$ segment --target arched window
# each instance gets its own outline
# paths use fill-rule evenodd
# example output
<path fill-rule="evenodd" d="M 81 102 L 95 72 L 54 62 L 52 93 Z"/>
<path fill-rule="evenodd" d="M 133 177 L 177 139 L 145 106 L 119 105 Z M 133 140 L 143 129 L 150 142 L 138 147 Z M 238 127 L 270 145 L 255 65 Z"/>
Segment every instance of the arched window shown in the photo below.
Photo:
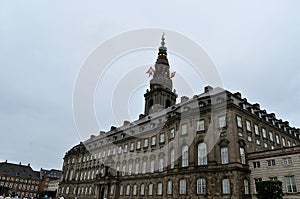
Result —
<path fill-rule="evenodd" d="M 122 170 L 122 176 L 125 176 L 126 172 L 126 163 L 123 163 Z"/>
<path fill-rule="evenodd" d="M 164 167 L 164 158 L 160 158 L 159 161 L 159 172 L 162 172 Z"/>
<path fill-rule="evenodd" d="M 127 185 L 126 190 L 126 194 L 127 196 L 130 195 L 130 185 Z"/>
<path fill-rule="evenodd" d="M 128 168 L 128 175 L 131 175 L 132 174 L 132 170 L 133 166 L 132 162 L 130 162 Z"/>
<path fill-rule="evenodd" d="M 139 167 L 140 165 L 138 160 L 135 164 L 135 173 L 136 175 L 139 174 Z"/>
<path fill-rule="evenodd" d="M 198 146 L 198 165 L 207 165 L 207 145 L 204 143 L 199 143 Z"/>
<path fill-rule="evenodd" d="M 162 183 L 160 183 L 162 182 L 158 183 L 157 190 L 157 195 L 162 195 Z"/>
<path fill-rule="evenodd" d="M 189 156 L 188 151 L 188 146 L 186 145 L 185 144 L 182 148 L 182 167 L 186 167 L 189 165 L 189 161 L 188 154 Z"/>
<path fill-rule="evenodd" d="M 154 173 L 155 169 L 155 160 L 153 159 L 151 159 L 150 166 L 150 173 Z"/>
<path fill-rule="evenodd" d="M 147 171 L 147 162 L 145 159 L 142 164 L 142 174 L 145 174 Z"/>
<path fill-rule="evenodd" d="M 140 186 L 140 195 L 143 196 L 145 195 L 145 186 L 146 185 L 142 184 Z"/>

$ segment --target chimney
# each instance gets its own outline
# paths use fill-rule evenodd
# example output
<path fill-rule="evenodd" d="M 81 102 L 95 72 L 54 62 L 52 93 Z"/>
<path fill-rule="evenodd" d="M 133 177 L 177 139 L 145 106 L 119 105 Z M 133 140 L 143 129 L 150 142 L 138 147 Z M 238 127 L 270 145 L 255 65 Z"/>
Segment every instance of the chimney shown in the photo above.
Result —
<path fill-rule="evenodd" d="M 188 101 L 190 99 L 186 96 L 182 96 L 181 99 L 181 103 L 184 102 Z"/>
<path fill-rule="evenodd" d="M 129 124 L 130 124 L 130 122 L 126 120 L 123 122 L 123 126 L 125 126 Z"/>
<path fill-rule="evenodd" d="M 209 86 L 207 86 L 204 88 L 204 92 L 207 93 L 213 90 L 213 87 Z"/>

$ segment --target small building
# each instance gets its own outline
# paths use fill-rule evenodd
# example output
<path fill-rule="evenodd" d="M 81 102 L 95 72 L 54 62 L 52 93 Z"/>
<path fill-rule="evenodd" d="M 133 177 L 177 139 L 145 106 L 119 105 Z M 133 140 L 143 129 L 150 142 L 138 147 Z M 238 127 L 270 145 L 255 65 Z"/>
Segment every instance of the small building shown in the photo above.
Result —
<path fill-rule="evenodd" d="M 21 197 L 36 197 L 40 183 L 39 172 L 33 170 L 30 166 L 30 164 L 26 165 L 9 163 L 6 161 L 0 163 L 0 186 L 7 188 L 9 190 L 9 194 L 15 194 Z"/>
<path fill-rule="evenodd" d="M 300 199 L 300 146 L 295 146 L 293 147 L 284 148 L 280 148 L 273 150 L 269 150 L 258 152 L 248 154 L 248 161 L 251 172 L 250 177 L 250 186 L 253 194 L 253 198 L 257 198 L 255 196 L 256 193 L 255 182 L 260 181 L 273 180 L 277 180 L 282 182 L 282 186 L 285 199 Z"/>

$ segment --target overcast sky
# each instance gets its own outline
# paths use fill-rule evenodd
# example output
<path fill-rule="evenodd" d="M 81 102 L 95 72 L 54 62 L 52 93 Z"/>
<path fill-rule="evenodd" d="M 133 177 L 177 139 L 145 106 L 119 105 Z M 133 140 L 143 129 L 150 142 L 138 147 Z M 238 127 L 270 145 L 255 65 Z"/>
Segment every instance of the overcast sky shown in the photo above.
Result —
<path fill-rule="evenodd" d="M 197 43 L 204 49 L 214 62 L 222 78 L 225 89 L 234 92 L 238 91 L 252 103 L 260 102 L 261 108 L 271 112 L 275 112 L 277 117 L 289 121 L 292 126 L 300 127 L 300 92 L 298 87 L 300 78 L 300 58 L 299 54 L 300 44 L 300 17 L 299 13 L 300 1 L 283 0 L 221 1 L 202 1 L 198 0 L 190 1 L 139 1 L 135 0 L 123 1 L 107 1 L 51 0 L 45 1 L 35 0 L 18 1 L 0 0 L 0 130 L 1 134 L 0 159 L 16 163 L 31 164 L 34 169 L 47 168 L 54 168 L 61 169 L 64 153 L 80 141 L 73 119 L 72 102 L 73 86 L 81 66 L 90 53 L 101 43 L 123 32 L 141 28 L 154 27 L 173 30 L 185 35 Z M 137 96 L 137 113 L 143 113 L 143 96 Z M 200 93 L 205 85 L 201 81 L 194 90 Z M 156 56 L 155 51 L 145 63 L 154 63 Z M 108 120 L 102 129 L 107 130 L 112 125 L 117 125 Z M 175 59 L 169 61 L 176 66 Z M 179 95 L 188 95 L 183 92 Z"/>

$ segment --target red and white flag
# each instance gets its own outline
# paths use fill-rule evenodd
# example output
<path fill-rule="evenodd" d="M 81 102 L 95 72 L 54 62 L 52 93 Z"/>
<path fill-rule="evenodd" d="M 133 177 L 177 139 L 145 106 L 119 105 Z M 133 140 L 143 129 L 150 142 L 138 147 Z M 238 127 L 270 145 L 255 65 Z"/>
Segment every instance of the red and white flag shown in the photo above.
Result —
<path fill-rule="evenodd" d="M 147 70 L 146 75 L 148 72 L 148 77 L 152 76 L 155 70 L 152 68 L 152 66 L 150 66 L 150 68 Z"/>
<path fill-rule="evenodd" d="M 176 72 L 177 71 L 173 71 L 172 73 L 171 71 L 170 78 L 173 78 L 175 76 Z"/>

